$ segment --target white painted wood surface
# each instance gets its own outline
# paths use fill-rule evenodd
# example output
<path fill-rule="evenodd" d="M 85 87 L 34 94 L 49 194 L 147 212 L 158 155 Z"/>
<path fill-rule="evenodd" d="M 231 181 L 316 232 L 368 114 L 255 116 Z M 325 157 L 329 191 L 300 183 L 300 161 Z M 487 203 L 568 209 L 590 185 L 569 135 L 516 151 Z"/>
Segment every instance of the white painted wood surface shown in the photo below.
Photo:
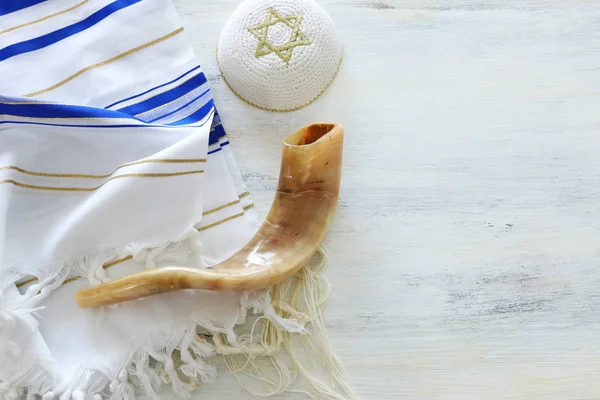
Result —
<path fill-rule="evenodd" d="M 362 399 L 442 399 L 447 400 L 520 399 L 600 400 L 600 2 L 593 0 L 458 0 L 454 1 L 414 0 L 320 0 L 321 5 L 333 17 L 345 44 L 344 62 L 334 83 L 316 103 L 294 113 L 271 113 L 248 106 L 232 94 L 221 78 L 214 57 L 219 31 L 239 0 L 173 0 L 206 72 L 238 161 L 261 216 L 268 211 L 277 180 L 281 139 L 292 131 L 312 121 L 339 121 L 346 126 L 345 166 L 340 208 L 326 242 L 331 260 L 327 275 L 334 287 L 325 315 L 334 348 L 345 364 L 353 387 Z M 251 399 L 228 375 L 221 376 L 218 385 L 199 388 L 197 398 Z"/>

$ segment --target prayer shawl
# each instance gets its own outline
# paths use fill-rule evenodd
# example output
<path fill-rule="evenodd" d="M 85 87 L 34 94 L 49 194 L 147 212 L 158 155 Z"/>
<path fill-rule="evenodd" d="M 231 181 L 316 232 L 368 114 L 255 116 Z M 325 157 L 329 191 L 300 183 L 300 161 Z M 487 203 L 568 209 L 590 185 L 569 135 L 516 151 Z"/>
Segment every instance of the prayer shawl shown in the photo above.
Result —
<path fill-rule="evenodd" d="M 186 397 L 199 381 L 214 381 L 216 370 L 207 360 L 216 353 L 271 356 L 291 343 L 291 332 L 302 332 L 310 316 L 296 311 L 283 301 L 285 288 L 251 293 L 194 291 L 181 291 L 147 298 L 99 310 L 81 309 L 74 300 L 75 291 L 158 265 L 185 265 L 204 268 L 227 259 L 249 240 L 260 224 L 237 166 L 205 76 L 193 52 L 172 4 L 167 0 L 1 0 L 0 11 L 0 398 L 57 399 L 159 399 L 159 386 L 167 383 L 176 394 Z M 260 347 L 233 332 L 236 325 L 245 322 L 248 307 L 267 318 Z M 322 302 L 320 290 L 326 291 L 319 275 L 307 268 L 296 280 L 309 288 L 293 292 Z M 319 314 L 315 314 L 314 333 L 324 339 Z M 290 376 L 281 386 L 266 386 L 270 394 L 287 389 Z M 310 389 L 315 393 L 333 393 L 330 385 Z M 318 357 L 328 354 L 325 348 L 312 347 Z M 334 359 L 328 356 L 319 363 L 330 366 Z"/>

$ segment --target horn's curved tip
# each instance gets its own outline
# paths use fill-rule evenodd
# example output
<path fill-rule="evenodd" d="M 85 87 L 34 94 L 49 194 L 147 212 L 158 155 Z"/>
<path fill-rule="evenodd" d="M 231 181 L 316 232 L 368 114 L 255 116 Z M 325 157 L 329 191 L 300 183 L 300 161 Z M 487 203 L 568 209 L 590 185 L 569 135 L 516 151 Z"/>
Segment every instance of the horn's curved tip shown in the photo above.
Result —
<path fill-rule="evenodd" d="M 341 177 L 344 128 L 340 123 L 315 123 L 306 126 L 286 137 L 283 142 L 281 166 L 277 192 L 268 216 L 253 238 L 239 251 L 227 260 L 208 269 L 199 269 L 183 267 L 161 267 L 143 271 L 97 286 L 81 290 L 74 295 L 80 307 L 89 308 L 113 304 L 161 293 L 183 289 L 231 290 L 255 290 L 274 285 L 290 277 L 307 262 L 324 239 L 336 208 Z"/>

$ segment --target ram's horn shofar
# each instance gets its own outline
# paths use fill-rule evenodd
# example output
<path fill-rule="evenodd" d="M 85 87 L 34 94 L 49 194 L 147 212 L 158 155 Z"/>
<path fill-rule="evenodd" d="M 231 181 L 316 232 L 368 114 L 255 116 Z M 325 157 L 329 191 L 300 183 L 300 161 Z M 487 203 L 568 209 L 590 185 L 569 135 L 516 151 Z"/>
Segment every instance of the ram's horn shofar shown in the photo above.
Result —
<path fill-rule="evenodd" d="M 342 158 L 344 130 L 342 125 L 329 123 L 310 124 L 284 139 L 279 182 L 274 201 L 266 219 L 255 235 L 243 248 L 230 258 L 209 268 L 200 269 L 178 266 L 159 267 L 142 271 L 122 278 L 77 292 L 75 297 L 80 307 L 91 308 L 114 304 L 161 293 L 185 289 L 224 290 L 255 290 L 274 285 L 290 277 L 302 267 L 315 252 L 325 237 L 337 206 L 342 167 Z"/>

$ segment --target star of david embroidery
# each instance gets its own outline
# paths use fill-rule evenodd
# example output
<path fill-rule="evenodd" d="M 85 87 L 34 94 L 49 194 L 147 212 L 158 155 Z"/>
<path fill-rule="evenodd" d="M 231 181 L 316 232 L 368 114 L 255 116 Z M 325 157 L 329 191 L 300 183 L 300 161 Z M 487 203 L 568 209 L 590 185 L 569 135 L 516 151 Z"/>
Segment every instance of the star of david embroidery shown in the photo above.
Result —
<path fill-rule="evenodd" d="M 300 26 L 302 21 L 302 16 L 289 16 L 285 17 L 272 8 L 270 8 L 263 23 L 249 27 L 248 30 L 259 40 L 255 55 L 258 58 L 274 53 L 283 61 L 288 64 L 292 56 L 293 48 L 300 46 L 306 46 L 312 44 L 300 30 Z M 276 46 L 269 42 L 267 35 L 268 35 L 269 28 L 279 23 L 283 23 L 292 30 L 289 41 L 284 44 Z"/>

